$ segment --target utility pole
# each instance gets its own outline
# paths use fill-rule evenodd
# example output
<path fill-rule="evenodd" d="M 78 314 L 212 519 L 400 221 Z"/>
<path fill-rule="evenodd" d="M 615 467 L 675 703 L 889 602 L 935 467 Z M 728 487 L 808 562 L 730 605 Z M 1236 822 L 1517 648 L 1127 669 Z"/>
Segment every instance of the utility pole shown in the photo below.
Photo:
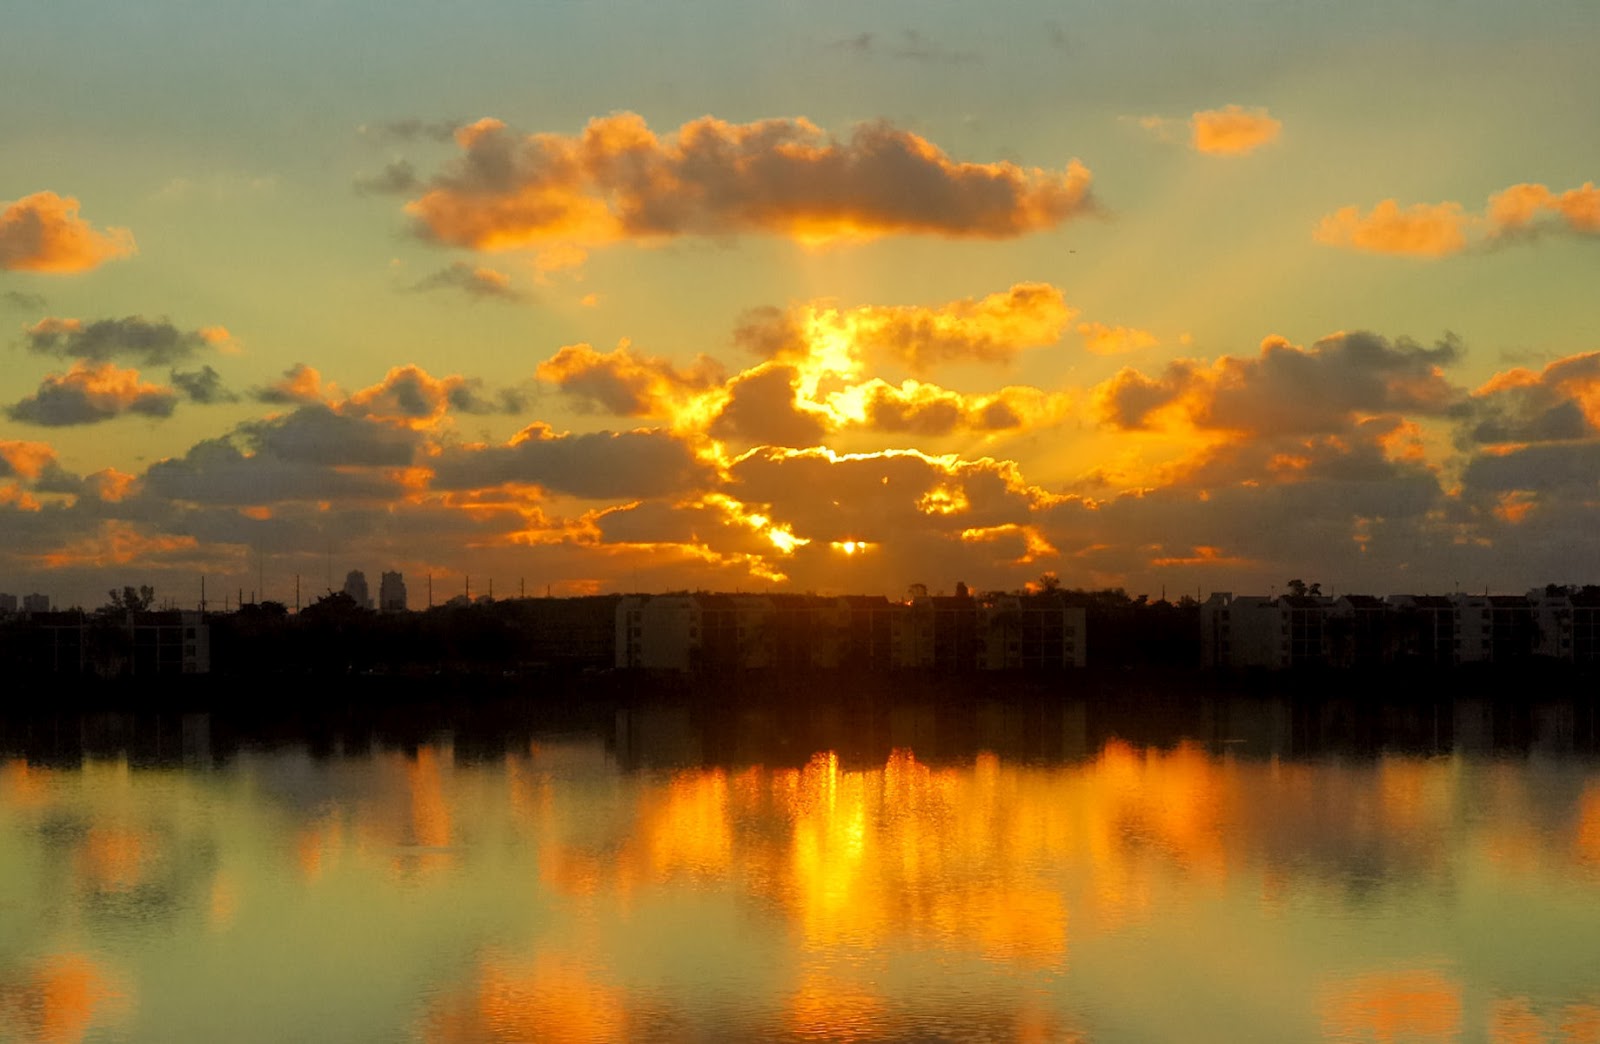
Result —
<path fill-rule="evenodd" d="M 427 584 L 427 591 L 428 607 L 430 610 L 433 606 L 433 601 L 431 579 L 431 572 L 426 574 Z"/>
<path fill-rule="evenodd" d="M 300 611 L 300 577 L 297 572 L 295 575 L 295 612 L 297 616 Z"/>

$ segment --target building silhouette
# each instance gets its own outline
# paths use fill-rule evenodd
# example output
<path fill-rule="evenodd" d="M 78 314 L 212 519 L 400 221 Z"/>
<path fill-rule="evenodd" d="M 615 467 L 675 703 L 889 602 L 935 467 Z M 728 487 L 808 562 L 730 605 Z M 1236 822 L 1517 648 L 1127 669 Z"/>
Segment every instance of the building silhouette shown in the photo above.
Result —
<path fill-rule="evenodd" d="M 352 570 L 347 574 L 342 591 L 353 600 L 358 608 L 373 609 L 373 604 L 364 573 L 360 570 Z"/>
<path fill-rule="evenodd" d="M 401 573 L 396 571 L 386 571 L 381 574 L 379 601 L 379 607 L 382 612 L 404 612 L 408 610 L 407 597 L 407 590 Z"/>

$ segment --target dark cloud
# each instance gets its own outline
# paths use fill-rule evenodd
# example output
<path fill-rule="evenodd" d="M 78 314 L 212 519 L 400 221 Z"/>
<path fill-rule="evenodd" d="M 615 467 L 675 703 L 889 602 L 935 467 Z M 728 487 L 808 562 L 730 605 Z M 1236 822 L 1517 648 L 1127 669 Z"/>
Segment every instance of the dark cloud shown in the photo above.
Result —
<path fill-rule="evenodd" d="M 537 367 L 537 378 L 553 384 L 585 407 L 596 408 L 620 416 L 645 416 L 669 414 L 680 399 L 706 390 L 725 379 L 721 366 L 704 356 L 698 356 L 689 368 L 679 368 L 667 360 L 636 353 L 625 342 L 612 352 L 600 353 L 588 344 L 567 345 Z"/>
<path fill-rule="evenodd" d="M 9 307 L 19 310 L 29 311 L 41 309 L 46 306 L 46 299 L 41 294 L 14 290 L 8 290 L 0 293 L 0 301 Z"/>
<path fill-rule="evenodd" d="M 829 45 L 830 49 L 839 50 L 858 56 L 867 58 L 881 56 L 893 59 L 939 64 L 961 64 L 979 60 L 979 53 L 973 50 L 952 50 L 936 43 L 917 30 L 907 29 L 886 41 L 873 32 L 862 32 L 850 37 L 838 40 Z"/>
<path fill-rule="evenodd" d="M 298 363 L 283 373 L 283 377 L 272 385 L 253 388 L 249 394 L 256 401 L 271 405 L 295 405 L 321 402 L 325 396 L 321 374 L 314 368 L 304 363 Z"/>
<path fill-rule="evenodd" d="M 518 136 L 497 120 L 484 120 L 460 131 L 461 157 L 406 206 L 423 236 L 443 243 L 492 250 L 545 243 L 574 244 L 755 233 L 790 236 L 807 241 L 903 234 L 1005 239 L 1047 229 L 1090 210 L 1090 172 L 1075 161 L 1059 172 L 1005 163 L 956 162 L 927 139 L 884 122 L 862 124 L 842 141 L 803 119 L 774 119 L 739 125 L 704 116 L 667 135 L 656 135 L 637 114 L 622 112 L 592 120 L 578 137 L 549 134 Z"/>
<path fill-rule="evenodd" d="M 428 141 L 440 143 L 449 143 L 463 123 L 458 120 L 427 121 L 417 118 L 405 118 L 399 120 L 363 125 L 358 128 L 358 133 L 369 139 L 385 143 Z"/>
<path fill-rule="evenodd" d="M 409 428 L 337 412 L 323 404 L 303 406 L 284 416 L 246 423 L 237 430 L 241 440 L 259 455 L 269 456 L 287 463 L 328 466 L 403 467 L 414 463 L 421 437 Z"/>
<path fill-rule="evenodd" d="M 295 459 L 276 452 L 277 446 L 264 446 L 249 456 L 229 439 L 212 439 L 196 444 L 182 458 L 168 459 L 151 466 L 144 475 L 142 496 L 147 508 L 164 514 L 170 511 L 169 501 L 219 505 L 255 505 L 294 501 L 321 501 L 384 500 L 398 497 L 404 491 L 397 480 L 382 471 L 329 467 L 314 458 L 340 455 L 318 451 L 301 452 Z"/>
<path fill-rule="evenodd" d="M 1461 358 L 1460 344 L 1449 335 L 1429 349 L 1405 338 L 1390 341 L 1373 333 L 1355 332 L 1325 337 L 1307 350 L 1277 337 L 1266 339 L 1258 356 L 1245 358 L 1224 356 L 1209 366 L 1187 360 L 1174 361 L 1156 379 L 1128 367 L 1095 390 L 1105 421 L 1126 430 L 1148 427 L 1155 412 L 1174 406 L 1196 427 L 1261 435 L 1331 432 L 1349 428 L 1354 414 L 1399 411 L 1428 415 L 1446 415 L 1465 397 L 1463 392 L 1444 377 L 1441 370 Z"/>
<path fill-rule="evenodd" d="M 209 404 L 237 402 L 239 397 L 225 387 L 219 374 L 210 365 L 205 365 L 195 372 L 171 371 L 170 378 L 173 386 L 191 401 L 200 404 Z"/>
<path fill-rule="evenodd" d="M 799 376 L 794 367 L 767 362 L 748 371 L 728 383 L 730 398 L 709 428 L 710 433 L 720 439 L 739 441 L 747 445 L 770 445 L 802 448 L 820 445 L 826 433 L 826 427 L 822 418 L 798 407 L 794 388 Z"/>
<path fill-rule="evenodd" d="M 620 433 L 602 432 L 579 435 L 556 435 L 544 424 L 527 427 L 512 444 L 482 448 L 450 447 L 429 462 L 435 472 L 433 488 L 446 490 L 479 489 L 510 483 L 535 485 L 552 492 L 590 499 L 629 499 L 665 496 L 704 487 L 710 478 L 709 469 L 679 440 L 665 432 L 642 430 Z"/>
<path fill-rule="evenodd" d="M 1585 439 L 1600 434 L 1595 422 L 1600 415 L 1600 352 L 1570 356 L 1551 363 L 1537 373 L 1520 368 L 1497 375 L 1475 392 L 1459 411 L 1460 430 L 1459 445 L 1546 442 Z"/>
<path fill-rule="evenodd" d="M 422 183 L 413 165 L 407 160 L 396 160 L 386 165 L 380 173 L 365 177 L 358 177 L 353 183 L 356 193 L 364 195 L 387 195 L 408 193 L 420 187 Z"/>
<path fill-rule="evenodd" d="M 447 399 L 451 410 L 462 413 L 476 415 L 506 414 L 516 415 L 526 411 L 528 404 L 528 395 L 524 390 L 517 388 L 503 388 L 487 394 L 483 393 L 481 380 L 473 378 L 452 386 L 447 392 Z"/>
<path fill-rule="evenodd" d="M 183 331 L 164 319 L 151 321 L 139 316 L 130 316 L 119 319 L 102 319 L 87 323 L 74 319 L 46 318 L 26 330 L 25 341 L 30 351 L 65 359 L 79 359 L 91 362 L 104 362 L 114 359 L 128 359 L 146 366 L 169 365 L 186 360 L 197 353 L 227 341 L 228 333 L 217 326 Z"/>
<path fill-rule="evenodd" d="M 525 300 L 527 296 L 512 287 L 510 278 L 503 273 L 490 268 L 475 266 L 462 262 L 456 262 L 407 287 L 411 292 L 424 292 L 442 289 L 458 290 L 475 299 L 494 299 L 511 302 Z"/>
<path fill-rule="evenodd" d="M 140 381 L 137 371 L 119 369 L 109 364 L 78 363 L 67 374 L 48 374 L 35 393 L 6 408 L 6 414 L 14 420 L 45 426 L 70 426 L 97 423 L 125 414 L 134 414 L 155 418 L 169 417 L 177 404 L 178 396 L 172 389 Z"/>

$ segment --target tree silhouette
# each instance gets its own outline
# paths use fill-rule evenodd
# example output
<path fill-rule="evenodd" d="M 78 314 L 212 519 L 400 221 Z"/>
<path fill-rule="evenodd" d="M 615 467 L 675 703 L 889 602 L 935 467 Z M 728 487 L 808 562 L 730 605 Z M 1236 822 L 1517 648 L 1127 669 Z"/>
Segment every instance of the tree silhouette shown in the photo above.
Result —
<path fill-rule="evenodd" d="M 103 612 L 142 612 L 148 610 L 154 602 L 154 588 L 148 585 L 142 585 L 138 588 L 128 585 L 119 590 L 115 589 L 108 591 L 109 601 L 107 605 L 101 608 Z"/>

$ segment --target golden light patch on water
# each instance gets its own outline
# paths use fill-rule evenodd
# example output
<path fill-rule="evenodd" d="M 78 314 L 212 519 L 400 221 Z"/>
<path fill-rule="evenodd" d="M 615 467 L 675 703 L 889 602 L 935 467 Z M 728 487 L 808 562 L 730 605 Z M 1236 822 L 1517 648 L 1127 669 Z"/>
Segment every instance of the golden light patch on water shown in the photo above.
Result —
<path fill-rule="evenodd" d="M 1333 1041 L 1433 1042 L 1456 1041 L 1462 1029 L 1463 1009 L 1461 983 L 1434 970 L 1419 969 L 1360 975 L 1329 984 L 1324 988 L 1321 1003 L 1323 1039 Z"/>

